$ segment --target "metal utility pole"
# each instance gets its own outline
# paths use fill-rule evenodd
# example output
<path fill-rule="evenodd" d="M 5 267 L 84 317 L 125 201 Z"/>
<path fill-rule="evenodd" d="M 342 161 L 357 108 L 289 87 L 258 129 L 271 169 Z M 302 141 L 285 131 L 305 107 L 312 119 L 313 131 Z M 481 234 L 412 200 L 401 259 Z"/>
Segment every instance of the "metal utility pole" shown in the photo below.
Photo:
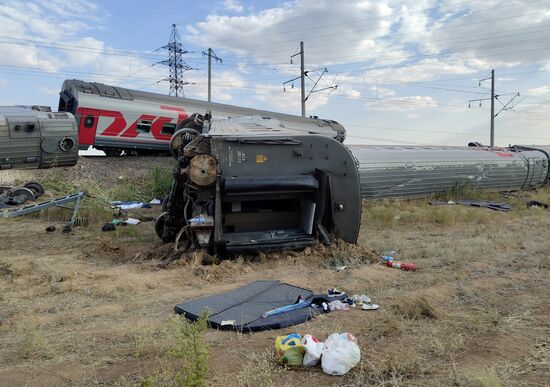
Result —
<path fill-rule="evenodd" d="M 492 70 L 491 71 L 491 146 L 495 146 L 495 69 L 494 69 Z"/>
<path fill-rule="evenodd" d="M 169 43 L 161 48 L 168 50 L 169 58 L 170 59 L 158 62 L 158 63 L 169 66 L 169 77 L 164 79 L 170 83 L 170 88 L 169 95 L 180 96 L 185 97 L 183 86 L 190 83 L 183 80 L 183 72 L 193 69 L 190 66 L 183 62 L 183 55 L 190 51 L 184 50 L 180 39 L 176 24 L 172 24 L 172 28 Z"/>
<path fill-rule="evenodd" d="M 495 70 L 492 68 L 490 77 L 479 80 L 478 84 L 481 86 L 481 82 L 488 80 L 491 80 L 491 97 L 489 98 L 473 99 L 469 101 L 468 107 L 471 107 L 471 102 L 479 102 L 480 108 L 482 101 L 489 100 L 491 101 L 490 131 L 490 146 L 494 148 L 494 128 L 495 130 L 494 122 L 496 117 L 504 110 L 512 110 L 513 106 L 508 107 L 512 102 L 515 98 L 520 96 L 520 92 L 513 93 L 495 94 Z M 499 98 L 507 95 L 512 95 L 511 99 L 506 103 L 501 102 Z M 503 106 L 495 115 L 495 100 L 499 102 Z"/>
<path fill-rule="evenodd" d="M 301 109 L 302 117 L 305 117 L 306 113 L 305 96 L 305 75 L 306 77 L 305 68 L 304 48 L 304 44 L 302 40 L 300 43 L 300 47 L 301 69 L 300 71 L 301 75 Z"/>
<path fill-rule="evenodd" d="M 337 85 L 329 85 L 325 82 L 328 87 L 318 90 L 314 90 L 324 74 L 329 71 L 325 68 L 319 77 L 310 91 L 306 97 L 305 83 L 305 79 L 308 75 L 309 71 L 305 71 L 304 44 L 302 40 L 300 43 L 300 51 L 290 57 L 290 63 L 293 64 L 293 57 L 300 55 L 300 76 L 294 78 L 287 81 L 283 83 L 283 90 L 286 91 L 285 85 L 291 82 L 291 88 L 294 88 L 294 81 L 300 78 L 301 82 L 301 116 L 304 117 L 306 116 L 306 102 L 309 97 L 312 93 L 320 91 L 329 89 L 334 90 L 337 88 Z M 316 69 L 311 71 L 317 71 Z"/>
<path fill-rule="evenodd" d="M 222 63 L 223 61 L 222 59 L 217 56 L 211 48 L 210 49 L 209 47 L 207 52 L 202 51 L 203 57 L 208 55 L 208 102 L 211 102 L 211 59 L 213 58 L 218 62 Z"/>

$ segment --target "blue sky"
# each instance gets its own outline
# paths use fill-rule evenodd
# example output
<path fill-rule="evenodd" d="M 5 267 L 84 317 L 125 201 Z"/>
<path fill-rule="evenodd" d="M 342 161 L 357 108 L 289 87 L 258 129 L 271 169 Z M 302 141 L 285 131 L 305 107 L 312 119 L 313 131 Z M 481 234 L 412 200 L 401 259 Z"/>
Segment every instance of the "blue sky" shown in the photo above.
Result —
<path fill-rule="evenodd" d="M 324 67 L 329 70 L 318 86 L 338 85 L 337 90 L 313 93 L 307 102 L 307 113 L 339 121 L 348 129 L 349 142 L 362 143 L 463 145 L 470 141 L 489 142 L 489 101 L 468 105 L 468 100 L 488 97 L 488 81 L 478 85 L 478 80 L 489 76 L 492 67 L 496 70 L 496 88 L 502 102 L 507 103 L 510 93 L 521 92 L 512 111 L 504 111 L 496 118 L 496 143 L 503 146 L 512 143 L 550 143 L 550 24 L 550 2 L 542 0 L 488 0 L 483 2 L 463 0 L 394 0 L 388 1 L 360 0 L 242 1 L 238 0 L 200 1 L 124 1 L 64 0 L 36 1 L 0 0 L 0 104 L 43 104 L 55 107 L 63 79 L 75 78 L 164 93 L 168 91 L 168 83 L 158 81 L 167 76 L 167 67 L 153 64 L 165 58 L 165 51 L 154 51 L 168 41 L 171 24 L 176 22 L 185 48 L 192 52 L 185 56 L 186 62 L 196 69 L 185 74 L 191 84 L 186 87 L 187 97 L 206 99 L 206 61 L 201 52 L 211 46 L 224 62 L 213 66 L 213 101 L 300 114 L 299 82 L 283 91 L 283 82 L 298 75 L 298 60 L 291 64 L 288 57 L 298 51 L 300 39 L 305 42 L 306 69 L 312 70 L 306 86 L 308 92 Z M 503 106 L 497 101 L 497 111 Z"/>

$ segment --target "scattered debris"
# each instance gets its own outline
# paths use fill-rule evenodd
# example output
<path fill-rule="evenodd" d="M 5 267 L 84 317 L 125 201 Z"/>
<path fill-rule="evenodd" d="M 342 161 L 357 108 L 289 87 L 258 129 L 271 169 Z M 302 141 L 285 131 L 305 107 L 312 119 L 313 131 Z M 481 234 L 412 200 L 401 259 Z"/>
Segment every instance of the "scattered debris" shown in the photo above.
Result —
<path fill-rule="evenodd" d="M 287 366 L 301 366 L 312 367 L 317 365 L 321 361 L 322 368 L 324 372 L 330 375 L 344 375 L 350 370 L 358 364 L 361 358 L 360 349 L 354 336 L 349 333 L 335 333 L 330 335 L 324 343 L 316 337 L 306 333 L 303 337 L 297 333 L 293 333 L 285 336 L 277 336 L 275 339 L 275 350 L 277 359 L 280 364 Z"/>
<path fill-rule="evenodd" d="M 547 209 L 549 208 L 549 204 L 543 203 L 539 201 L 534 200 L 530 200 L 527 204 L 527 208 L 542 208 Z"/>
<path fill-rule="evenodd" d="M 307 367 L 311 367 L 316 366 L 319 362 L 321 358 L 323 352 L 326 348 L 325 344 L 316 337 L 309 334 L 305 334 L 302 339 L 302 344 L 305 350 L 305 353 L 303 359 L 303 365 Z"/>
<path fill-rule="evenodd" d="M 0 186 L 0 208 L 10 206 L 14 206 L 21 205 L 29 201 L 33 201 L 43 195 L 45 191 L 43 186 L 37 182 L 32 181 L 28 182 L 21 187 L 4 186 Z"/>
<path fill-rule="evenodd" d="M 195 322 L 204 311 L 210 312 L 208 322 L 211 327 L 222 329 L 229 329 L 239 331 L 259 331 L 269 329 L 278 329 L 298 324 L 308 320 L 317 314 L 323 312 L 322 308 L 302 307 L 282 313 L 274 314 L 267 317 L 262 317 L 265 313 L 279 308 L 288 306 L 295 303 L 299 296 L 308 301 L 312 299 L 313 293 L 309 290 L 276 281 L 255 281 L 241 288 L 221 294 L 188 301 L 175 305 L 175 312 Z M 235 320 L 233 325 L 222 325 L 222 321 Z"/>
<path fill-rule="evenodd" d="M 77 220 L 76 216 L 80 207 L 80 202 L 85 196 L 85 192 L 79 192 L 66 196 L 57 198 L 27 206 L 19 208 L 6 210 L 0 212 L 0 217 L 11 218 L 29 214 L 53 207 L 65 208 L 74 211 L 70 223 L 71 227 L 77 225 Z M 64 205 L 71 202 L 75 203 L 74 207 L 71 208 Z"/>
<path fill-rule="evenodd" d="M 50 226 L 47 226 L 45 230 L 46 230 L 46 232 L 50 233 L 55 231 L 56 229 L 57 228 L 53 225 L 48 225 Z"/>
<path fill-rule="evenodd" d="M 303 364 L 303 360 L 305 352 L 305 348 L 302 342 L 302 337 L 298 334 L 294 333 L 284 336 L 277 336 L 275 340 L 275 350 L 277 358 L 280 364 L 288 366 L 300 366 Z"/>
<path fill-rule="evenodd" d="M 473 200 L 469 199 L 465 199 L 460 201 L 455 202 L 451 200 L 447 201 L 442 201 L 434 200 L 429 202 L 430 205 L 461 205 L 477 207 L 483 208 L 487 208 L 492 210 L 506 212 L 511 210 L 511 206 L 509 203 L 505 203 L 485 201 Z"/>
<path fill-rule="evenodd" d="M 360 349 L 354 336 L 349 333 L 334 333 L 329 336 L 325 342 L 326 349 L 322 352 L 321 360 L 322 368 L 324 372 L 330 375 L 343 375 L 345 374 L 359 363 L 361 358 Z"/>
<path fill-rule="evenodd" d="M 387 261 L 386 264 L 389 267 L 396 268 L 400 269 L 404 271 L 414 271 L 418 270 L 416 264 L 412 263 L 400 262 L 394 260 L 392 261 Z"/>
<path fill-rule="evenodd" d="M 342 311 L 348 310 L 350 309 L 350 305 L 341 301 L 342 300 L 337 300 L 333 301 L 328 304 L 330 311 L 339 311 L 344 310 Z"/>
<path fill-rule="evenodd" d="M 106 223 L 101 227 L 101 231 L 106 232 L 114 231 L 116 230 L 116 226 L 112 223 Z"/>
<path fill-rule="evenodd" d="M 115 201 L 110 203 L 114 208 L 118 208 L 122 210 L 127 210 L 141 208 L 152 208 L 150 204 L 138 201 Z"/>

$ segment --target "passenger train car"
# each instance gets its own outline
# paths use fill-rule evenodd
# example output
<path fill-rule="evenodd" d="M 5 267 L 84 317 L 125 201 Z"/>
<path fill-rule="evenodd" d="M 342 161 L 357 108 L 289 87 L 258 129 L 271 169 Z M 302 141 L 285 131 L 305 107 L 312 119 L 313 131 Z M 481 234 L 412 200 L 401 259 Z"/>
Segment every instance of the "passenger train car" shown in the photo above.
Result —
<path fill-rule="evenodd" d="M 222 118 L 245 116 L 261 116 L 278 120 L 283 125 L 288 125 L 303 134 L 319 134 L 329 136 L 343 142 L 345 135 L 345 129 L 335 121 L 312 118 L 307 118 L 286 114 L 240 107 L 226 104 L 214 103 L 192 99 L 175 97 L 78 80 L 66 80 L 62 86 L 58 108 L 59 112 L 69 112 L 75 115 L 79 131 L 79 143 L 81 149 L 86 149 L 91 145 L 110 154 L 118 153 L 122 150 L 129 151 L 167 151 L 171 136 L 194 114 L 204 115 L 209 110 L 213 117 Z"/>

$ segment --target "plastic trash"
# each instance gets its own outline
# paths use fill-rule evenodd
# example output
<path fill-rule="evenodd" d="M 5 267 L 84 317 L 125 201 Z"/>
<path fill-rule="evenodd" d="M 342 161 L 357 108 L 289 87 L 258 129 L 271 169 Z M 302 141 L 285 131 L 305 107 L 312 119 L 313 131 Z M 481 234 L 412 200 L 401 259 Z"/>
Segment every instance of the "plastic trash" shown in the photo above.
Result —
<path fill-rule="evenodd" d="M 349 304 L 343 302 L 339 300 L 334 300 L 336 301 L 333 301 L 328 304 L 330 311 L 347 310 L 349 310 Z"/>
<path fill-rule="evenodd" d="M 275 349 L 277 358 L 280 364 L 292 366 L 300 366 L 303 364 L 303 360 L 305 349 L 301 342 L 302 338 L 300 334 L 290 334 L 286 336 L 280 336 L 276 337 L 275 342 Z"/>
<path fill-rule="evenodd" d="M 364 303 L 370 303 L 371 301 L 370 297 L 369 296 L 363 294 L 361 295 L 354 294 L 356 295 L 353 295 L 352 299 L 356 304 L 361 305 Z"/>
<path fill-rule="evenodd" d="M 360 349 L 354 336 L 349 333 L 335 333 L 330 335 L 325 342 L 326 349 L 323 351 L 321 359 L 322 368 L 324 372 L 330 375 L 343 375 L 345 374 L 359 363 L 361 357 L 360 353 Z"/>
<path fill-rule="evenodd" d="M 416 264 L 412 263 L 397 262 L 393 261 L 390 262 L 390 261 L 385 264 L 389 267 L 396 268 L 400 269 L 404 271 L 415 271 L 418 269 L 417 268 Z"/>
<path fill-rule="evenodd" d="M 309 367 L 316 366 L 320 359 L 323 352 L 326 348 L 323 342 L 322 342 L 314 336 L 307 334 L 302 338 L 302 344 L 305 349 L 305 353 L 303 359 L 303 365 Z"/>
<path fill-rule="evenodd" d="M 125 221 L 126 223 L 127 224 L 132 225 L 136 225 L 140 223 L 140 220 L 138 219 L 133 218 L 129 218 Z"/>

